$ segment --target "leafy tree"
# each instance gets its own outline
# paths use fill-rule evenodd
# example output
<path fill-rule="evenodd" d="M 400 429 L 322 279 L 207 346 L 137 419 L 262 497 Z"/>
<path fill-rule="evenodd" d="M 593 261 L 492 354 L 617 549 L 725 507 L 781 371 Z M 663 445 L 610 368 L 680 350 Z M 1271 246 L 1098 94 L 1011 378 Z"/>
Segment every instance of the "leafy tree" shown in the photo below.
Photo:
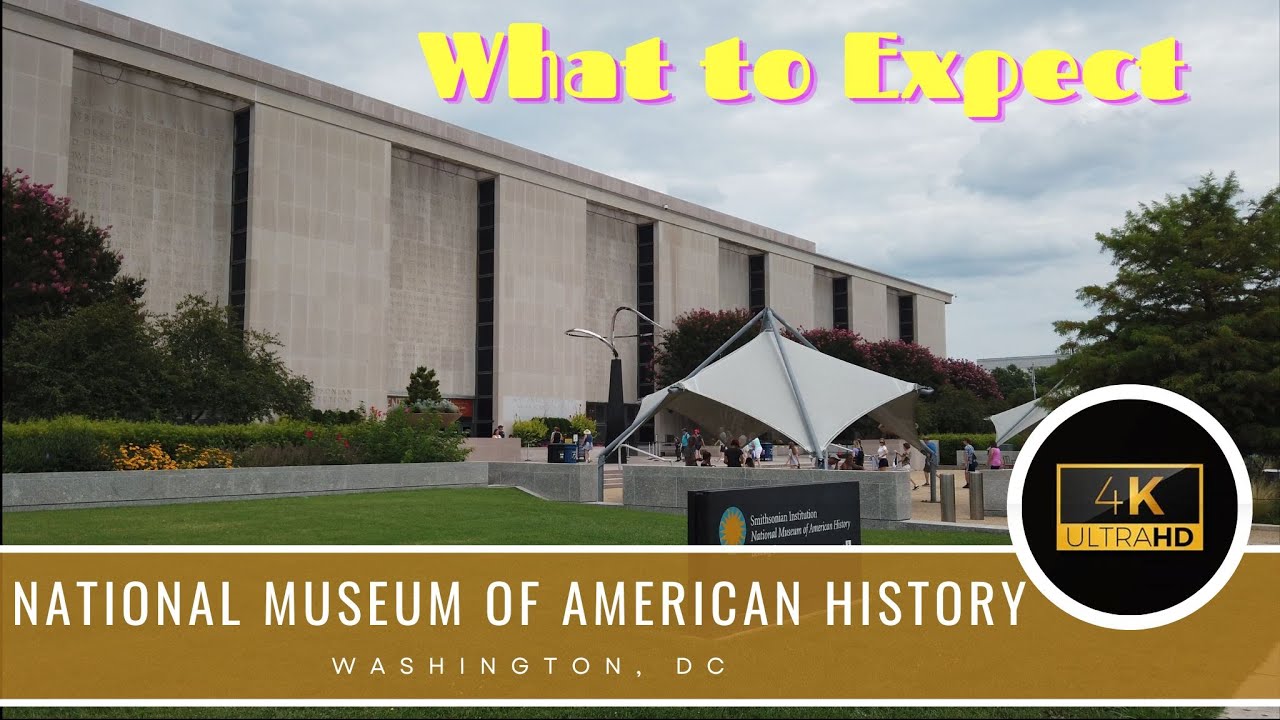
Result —
<path fill-rule="evenodd" d="M 150 420 L 167 405 L 161 357 L 155 346 L 155 333 L 140 308 L 134 303 L 110 300 L 75 309 L 64 317 L 26 319 L 19 322 L 4 344 L 3 391 L 4 417 L 9 421 L 71 414 L 102 419 Z"/>
<path fill-rule="evenodd" d="M 239 331 L 233 323 L 233 309 L 195 296 L 188 296 L 179 303 L 174 314 L 160 319 L 158 324 L 167 389 L 170 394 L 172 411 L 178 419 L 188 422 L 248 422 L 275 414 L 304 418 L 311 408 L 312 386 L 309 381 L 290 372 L 274 348 L 280 344 L 276 336 L 259 331 Z"/>
<path fill-rule="evenodd" d="M 82 213 L 70 209 L 70 198 L 56 196 L 50 192 L 51 185 L 34 184 L 22 171 L 4 169 L 2 183 L 2 231 L 0 235 L 3 259 L 3 336 L 6 340 L 20 318 L 64 317 L 76 309 L 116 296 L 137 300 L 143 296 L 144 281 L 119 275 L 123 257 L 108 247 L 109 228 L 99 228 Z"/>
<path fill-rule="evenodd" d="M 1061 349 L 1071 355 L 1052 369 L 1054 377 L 1067 377 L 1074 390 L 1081 391 L 1118 383 L 1138 383 L 1163 387 L 1194 400 L 1219 420 L 1245 452 L 1280 454 L 1280 292 L 1280 185 L 1254 201 L 1241 201 L 1241 189 L 1233 172 L 1220 181 L 1210 173 L 1178 197 L 1170 196 L 1127 213 L 1123 225 L 1097 237 L 1103 252 L 1109 252 L 1118 271 L 1111 284 L 1082 287 L 1077 296 L 1098 314 L 1089 320 L 1055 322 L 1055 329 L 1067 339 Z"/>
<path fill-rule="evenodd" d="M 703 309 L 689 311 L 676 318 L 672 329 L 666 332 L 655 348 L 652 363 L 656 381 L 659 387 L 670 385 L 685 378 L 750 320 L 753 316 L 748 310 L 739 308 L 715 312 Z M 738 349 L 754 338 L 758 331 L 758 326 L 745 334 L 728 352 Z"/>
<path fill-rule="evenodd" d="M 1031 401 L 1037 394 L 1042 396 L 1049 392 L 1054 383 L 1050 367 L 1034 367 L 1035 387 L 1033 388 L 1031 376 L 1027 371 L 1011 364 L 1004 368 L 996 368 L 990 373 L 1005 400 L 1001 409 L 1007 409 Z"/>
<path fill-rule="evenodd" d="M 991 413 L 990 406 L 969 389 L 960 387 L 946 386 L 917 405 L 917 426 L 922 433 L 971 433 L 979 430 L 988 431 L 993 427 L 986 419 Z"/>

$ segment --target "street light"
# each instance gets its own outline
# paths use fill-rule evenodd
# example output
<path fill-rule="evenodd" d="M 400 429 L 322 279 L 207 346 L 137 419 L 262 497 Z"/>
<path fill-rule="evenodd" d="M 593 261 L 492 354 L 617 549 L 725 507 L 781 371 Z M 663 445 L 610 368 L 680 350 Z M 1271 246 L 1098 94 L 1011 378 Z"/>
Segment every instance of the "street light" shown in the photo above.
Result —
<path fill-rule="evenodd" d="M 580 328 L 574 328 L 564 332 L 571 337 L 594 339 L 601 341 L 610 349 L 612 356 L 611 360 L 606 424 L 610 437 L 618 436 L 627 426 L 623 388 L 622 364 L 616 345 L 616 339 L 633 337 L 638 338 L 640 334 L 616 336 L 616 325 L 618 316 L 622 311 L 627 311 L 648 322 L 655 328 L 665 330 L 665 328 L 634 308 L 627 306 L 620 306 L 615 310 L 610 323 L 609 334 L 607 338 L 595 332 Z M 625 453 L 620 447 L 615 460 L 625 462 Z"/>

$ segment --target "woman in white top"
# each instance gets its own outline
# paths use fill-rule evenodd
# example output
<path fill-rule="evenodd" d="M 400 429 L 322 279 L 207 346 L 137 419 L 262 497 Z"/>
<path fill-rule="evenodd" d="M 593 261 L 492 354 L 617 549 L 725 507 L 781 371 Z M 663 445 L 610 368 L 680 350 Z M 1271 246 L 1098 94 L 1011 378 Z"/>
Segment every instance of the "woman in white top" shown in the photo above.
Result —
<path fill-rule="evenodd" d="M 911 482 L 913 491 L 920 487 L 914 481 L 910 474 L 912 470 L 911 464 L 910 447 L 908 442 L 904 441 L 901 449 L 898 454 L 898 470 L 905 470 L 908 474 L 908 480 Z"/>
<path fill-rule="evenodd" d="M 889 466 L 889 455 L 887 447 L 883 438 L 880 442 L 877 452 L 878 458 L 878 470 L 887 470 Z"/>

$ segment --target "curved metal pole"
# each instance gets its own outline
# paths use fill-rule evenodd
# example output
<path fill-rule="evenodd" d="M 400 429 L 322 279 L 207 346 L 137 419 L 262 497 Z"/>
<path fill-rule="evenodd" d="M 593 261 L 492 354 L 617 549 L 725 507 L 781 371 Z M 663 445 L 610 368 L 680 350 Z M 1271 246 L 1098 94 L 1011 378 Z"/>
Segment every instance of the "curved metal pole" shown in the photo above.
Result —
<path fill-rule="evenodd" d="M 574 328 L 565 332 L 565 334 L 571 337 L 586 338 L 595 338 L 606 344 L 611 351 L 614 358 L 618 358 L 619 354 L 614 344 L 609 340 L 595 332 L 579 328 Z"/>
<path fill-rule="evenodd" d="M 616 323 L 618 315 L 624 310 L 630 311 L 656 328 L 666 331 L 666 328 L 634 308 L 627 306 L 621 306 L 616 308 L 611 320 L 609 335 L 609 342 L 612 344 L 616 337 Z M 634 337 L 639 337 L 639 333 Z"/>

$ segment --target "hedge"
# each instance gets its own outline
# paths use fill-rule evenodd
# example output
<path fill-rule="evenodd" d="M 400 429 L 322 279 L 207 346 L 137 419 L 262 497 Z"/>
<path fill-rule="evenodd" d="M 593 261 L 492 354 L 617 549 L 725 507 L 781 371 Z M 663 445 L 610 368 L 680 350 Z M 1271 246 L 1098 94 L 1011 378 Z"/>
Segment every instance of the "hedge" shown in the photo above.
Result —
<path fill-rule="evenodd" d="M 458 426 L 443 429 L 427 424 L 412 427 L 399 413 L 393 413 L 385 420 L 336 425 L 320 425 L 293 420 L 237 425 L 183 425 L 155 422 L 103 421 L 72 417 L 3 424 L 3 469 L 4 473 L 112 470 L 110 455 L 123 445 L 158 445 L 172 455 L 182 443 L 198 449 L 217 448 L 238 456 L 252 449 L 313 447 L 327 464 L 464 461 L 467 451 Z"/>

